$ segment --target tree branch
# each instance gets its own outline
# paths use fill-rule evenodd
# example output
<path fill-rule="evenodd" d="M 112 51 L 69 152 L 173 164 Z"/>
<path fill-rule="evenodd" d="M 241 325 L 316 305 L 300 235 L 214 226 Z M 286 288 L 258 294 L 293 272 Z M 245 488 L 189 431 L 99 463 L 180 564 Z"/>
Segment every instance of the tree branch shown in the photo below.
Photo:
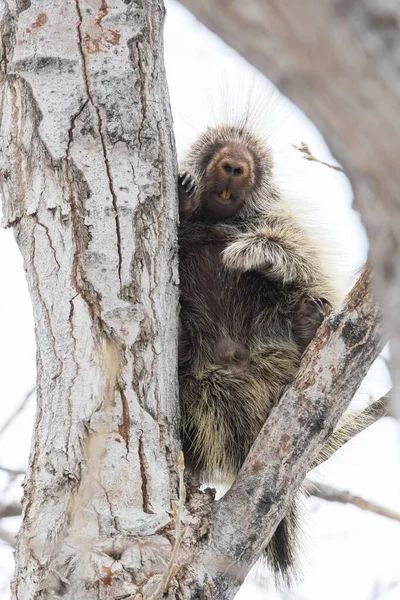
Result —
<path fill-rule="evenodd" d="M 1 540 L 13 548 L 15 548 L 16 544 L 15 535 L 2 528 L 0 528 L 0 540 Z"/>
<path fill-rule="evenodd" d="M 0 519 L 3 518 L 18 516 L 22 514 L 22 508 L 21 504 L 17 502 L 12 502 L 14 503 L 6 504 L 0 503 Z"/>
<path fill-rule="evenodd" d="M 327 460 L 353 438 L 373 424 L 381 418 L 388 415 L 390 411 L 390 392 L 388 394 L 370 404 L 368 407 L 358 413 L 351 413 L 343 417 L 340 423 L 340 427 L 331 435 L 326 446 L 323 447 L 312 467 L 315 468 Z"/>
<path fill-rule="evenodd" d="M 345 504 L 351 504 L 363 510 L 371 512 L 400 522 L 400 513 L 391 510 L 369 501 L 359 496 L 351 494 L 349 491 L 340 490 L 332 486 L 321 483 L 307 480 L 305 487 L 305 489 L 308 495 L 320 498 L 327 501 Z"/>
<path fill-rule="evenodd" d="M 400 415 L 400 324 L 398 302 L 400 290 L 400 173 L 397 163 L 400 122 L 400 93 L 398 83 L 398 57 L 400 50 L 400 14 L 396 3 L 382 3 L 363 0 L 348 2 L 341 0 L 304 0 L 298 3 L 287 0 L 249 0 L 245 2 L 238 0 L 179 0 L 212 30 L 262 72 L 289 98 L 305 111 L 320 129 L 351 181 L 355 194 L 355 206 L 360 212 L 368 233 L 377 294 L 381 300 L 391 344 L 391 365 L 394 384 L 394 400 Z"/>
<path fill-rule="evenodd" d="M 19 469 L 13 469 L 0 465 L 0 471 L 4 471 L 5 472 L 11 477 L 15 477 L 21 475 L 25 475 L 25 470 Z"/>
<path fill-rule="evenodd" d="M 248 572 L 260 555 L 281 520 L 310 467 L 361 383 L 370 366 L 382 349 L 380 317 L 371 293 L 371 272 L 366 268 L 347 298 L 340 312 L 331 316 L 320 328 L 315 339 L 306 350 L 298 373 L 293 383 L 273 410 L 253 446 L 234 484 L 224 497 L 215 504 L 212 517 L 213 522 L 207 561 L 216 567 L 214 582 L 215 598 L 221 600 L 233 597 Z M 223 567 L 218 571 L 217 557 L 223 557 Z"/>
<path fill-rule="evenodd" d="M 36 389 L 34 385 L 26 394 L 21 402 L 11 415 L 5 421 L 0 428 L 0 437 L 4 433 L 14 420 L 23 410 L 25 408 L 31 397 L 34 393 Z"/>
<path fill-rule="evenodd" d="M 302 142 L 298 145 L 294 145 L 294 148 L 298 150 L 303 154 L 303 158 L 307 160 L 312 162 L 316 162 L 331 169 L 335 170 L 344 174 L 344 170 L 340 167 L 326 162 L 319 159 L 314 156 L 306 143 Z"/>

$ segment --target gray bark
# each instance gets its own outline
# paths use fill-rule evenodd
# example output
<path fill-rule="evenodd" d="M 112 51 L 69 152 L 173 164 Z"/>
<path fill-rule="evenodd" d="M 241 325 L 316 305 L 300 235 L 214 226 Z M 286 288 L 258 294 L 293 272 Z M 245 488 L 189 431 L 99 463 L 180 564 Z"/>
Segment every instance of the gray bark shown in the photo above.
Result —
<path fill-rule="evenodd" d="M 374 268 L 377 294 L 384 311 L 387 332 L 391 342 L 391 368 L 395 386 L 394 401 L 400 416 L 400 198 L 400 172 L 397 165 L 400 134 L 400 90 L 399 79 L 400 35 L 400 9 L 398 3 L 390 0 L 303 0 L 297 3 L 290 0 L 201 0 L 180 0 L 193 14 L 275 83 L 280 90 L 307 113 L 319 128 L 350 179 L 355 193 L 355 208 L 360 211 L 371 245 L 371 263 Z"/>
<path fill-rule="evenodd" d="M 160 2 L 149 0 L 142 2 L 62 0 L 32 1 L 8 0 L 1 14 L 1 161 L 4 226 L 12 226 L 23 257 L 34 313 L 37 344 L 37 412 L 24 499 L 24 520 L 18 539 L 13 597 L 22 600 L 63 596 L 76 599 L 119 597 L 134 593 L 147 582 L 151 590 L 164 567 L 162 553 L 154 560 L 142 548 L 150 541 L 168 554 L 171 545 L 166 534 L 157 534 L 170 523 L 171 499 L 177 496 L 178 407 L 176 375 L 178 286 L 176 240 L 176 161 L 168 94 L 163 63 L 162 30 L 165 10 Z"/>

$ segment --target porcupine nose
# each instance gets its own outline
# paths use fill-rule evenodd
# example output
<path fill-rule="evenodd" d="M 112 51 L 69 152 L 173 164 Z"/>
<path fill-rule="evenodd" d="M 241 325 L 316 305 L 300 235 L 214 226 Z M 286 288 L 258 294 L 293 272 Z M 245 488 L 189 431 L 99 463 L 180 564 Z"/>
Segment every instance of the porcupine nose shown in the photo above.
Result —
<path fill-rule="evenodd" d="M 244 163 L 240 162 L 229 161 L 225 161 L 222 163 L 222 167 L 225 173 L 228 175 L 236 178 L 241 176 L 244 172 L 245 167 Z"/>
<path fill-rule="evenodd" d="M 218 195 L 225 201 L 233 199 L 234 202 L 243 201 L 246 195 L 249 191 L 254 183 L 254 161 L 249 151 L 245 146 L 235 143 L 231 143 L 223 147 L 216 155 L 210 166 L 210 175 L 212 175 Z"/>
<path fill-rule="evenodd" d="M 216 158 L 216 164 L 219 176 L 225 181 L 229 180 L 237 185 L 241 185 L 241 182 L 246 183 L 250 181 L 253 177 L 253 160 L 251 155 L 247 148 L 239 144 L 235 144 L 227 144 L 219 153 Z"/>

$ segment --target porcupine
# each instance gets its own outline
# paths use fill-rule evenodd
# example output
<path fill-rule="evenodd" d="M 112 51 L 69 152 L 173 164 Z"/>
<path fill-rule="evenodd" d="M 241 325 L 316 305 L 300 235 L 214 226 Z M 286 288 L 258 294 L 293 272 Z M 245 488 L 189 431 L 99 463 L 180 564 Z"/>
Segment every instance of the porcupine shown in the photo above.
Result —
<path fill-rule="evenodd" d="M 262 137 L 258 137 L 244 119 L 242 123 L 209 127 L 197 139 L 181 164 L 179 178 L 180 226 L 179 237 L 181 296 L 179 347 L 179 373 L 183 447 L 189 470 L 200 475 L 202 480 L 229 482 L 233 480 L 270 411 L 297 370 L 301 356 L 325 316 L 342 299 L 330 264 L 324 262 L 318 246 L 296 220 L 293 208 L 285 200 L 274 183 L 272 154 Z M 295 502 L 277 529 L 266 551 L 268 561 L 274 572 L 288 584 L 295 574 L 297 518 Z"/>

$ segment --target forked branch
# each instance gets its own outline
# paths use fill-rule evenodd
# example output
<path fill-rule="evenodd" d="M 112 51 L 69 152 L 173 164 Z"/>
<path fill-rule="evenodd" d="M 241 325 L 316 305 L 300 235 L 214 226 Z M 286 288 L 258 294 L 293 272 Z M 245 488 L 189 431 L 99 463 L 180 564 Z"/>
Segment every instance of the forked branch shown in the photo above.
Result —
<path fill-rule="evenodd" d="M 272 411 L 251 450 L 233 486 L 223 498 L 215 504 L 213 512 L 213 525 L 206 558 L 207 564 L 214 565 L 214 598 L 220 600 L 233 598 L 234 594 L 270 539 L 318 454 L 350 402 L 371 365 L 382 349 L 380 313 L 371 294 L 371 274 L 367 267 L 347 298 L 341 310 L 323 323 L 306 352 L 295 380 Z"/>

